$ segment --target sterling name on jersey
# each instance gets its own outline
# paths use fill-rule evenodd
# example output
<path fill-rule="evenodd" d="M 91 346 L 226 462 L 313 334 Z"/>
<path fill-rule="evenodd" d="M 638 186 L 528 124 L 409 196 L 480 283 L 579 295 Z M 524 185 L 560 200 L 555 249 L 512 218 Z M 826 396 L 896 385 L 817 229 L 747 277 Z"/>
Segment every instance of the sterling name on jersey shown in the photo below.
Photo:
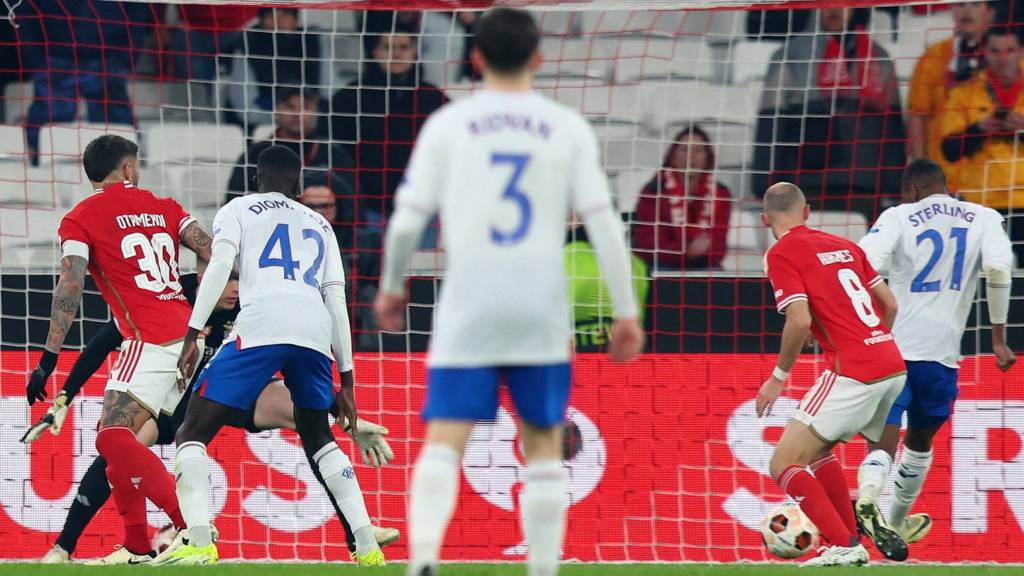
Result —
<path fill-rule="evenodd" d="M 875 267 L 881 269 L 889 262 L 890 284 L 900 308 L 892 331 L 905 360 L 915 361 L 936 361 L 953 368 L 958 367 L 961 341 L 982 266 L 994 263 L 1012 264 L 1012 250 L 1002 225 L 1003 217 L 993 209 L 945 195 L 933 195 L 917 202 L 896 206 L 884 211 L 872 229 L 859 243 Z"/>
<path fill-rule="evenodd" d="M 321 294 L 321 288 L 334 284 L 344 285 L 344 276 L 338 244 L 331 226 L 321 215 L 280 193 L 258 193 L 234 199 L 219 210 L 214 221 L 214 242 L 230 242 L 238 251 L 240 311 L 235 322 L 233 337 L 239 339 L 239 348 L 276 344 L 290 344 L 313 349 L 331 357 L 332 319 Z"/>
<path fill-rule="evenodd" d="M 460 367 L 551 364 L 568 361 L 570 355 L 571 327 L 567 285 L 563 262 L 563 241 L 570 209 L 581 215 L 608 208 L 611 201 L 593 130 L 576 112 L 535 92 L 508 93 L 483 90 L 438 110 L 424 126 L 396 201 L 399 205 L 430 214 L 441 212 L 442 242 L 447 252 L 447 269 L 436 313 L 429 363 L 438 367 Z"/>

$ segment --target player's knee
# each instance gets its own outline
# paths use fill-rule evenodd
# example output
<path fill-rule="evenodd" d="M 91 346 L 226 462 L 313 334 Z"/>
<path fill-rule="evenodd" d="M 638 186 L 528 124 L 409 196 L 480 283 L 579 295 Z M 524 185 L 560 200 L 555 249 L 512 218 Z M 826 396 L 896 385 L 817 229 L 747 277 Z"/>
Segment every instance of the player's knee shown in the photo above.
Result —
<path fill-rule="evenodd" d="M 938 428 L 927 428 L 923 429 L 910 427 L 907 431 L 904 441 L 906 447 L 916 452 L 929 452 L 932 448 L 933 438 Z"/>

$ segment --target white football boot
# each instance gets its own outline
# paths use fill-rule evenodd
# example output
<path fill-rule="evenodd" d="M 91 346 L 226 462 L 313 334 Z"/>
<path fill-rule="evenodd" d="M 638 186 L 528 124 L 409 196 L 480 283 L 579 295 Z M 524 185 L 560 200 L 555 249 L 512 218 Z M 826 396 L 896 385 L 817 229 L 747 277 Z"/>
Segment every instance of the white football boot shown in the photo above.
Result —
<path fill-rule="evenodd" d="M 869 554 L 862 544 L 855 545 L 857 546 L 845 547 L 835 546 L 827 547 L 819 551 L 819 555 L 801 564 L 801 567 L 828 566 L 860 566 L 868 564 L 869 560 Z"/>

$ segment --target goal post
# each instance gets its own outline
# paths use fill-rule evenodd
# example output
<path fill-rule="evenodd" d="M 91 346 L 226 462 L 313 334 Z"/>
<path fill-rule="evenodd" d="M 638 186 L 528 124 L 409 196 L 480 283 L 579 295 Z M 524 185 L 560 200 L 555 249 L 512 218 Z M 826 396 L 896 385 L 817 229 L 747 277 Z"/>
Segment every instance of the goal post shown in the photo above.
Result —
<path fill-rule="evenodd" d="M 565 503 L 570 513 L 563 558 L 584 561 L 770 561 L 758 531 L 763 514 L 786 499 L 768 475 L 768 461 L 788 416 L 824 366 L 820 354 L 805 351 L 795 367 L 790 387 L 769 418 L 756 418 L 753 399 L 774 366 L 783 322 L 762 269 L 763 254 L 775 241 L 759 220 L 759 197 L 772 181 L 796 181 L 812 199 L 812 226 L 856 240 L 866 234 L 880 211 L 899 202 L 899 175 L 908 160 L 914 71 L 929 47 L 952 38 L 955 26 L 948 2 L 883 2 L 848 0 L 530 0 L 304 1 L 286 5 L 236 0 L 229 9 L 216 2 L 67 2 L 59 15 L 40 0 L 27 0 L 13 10 L 12 42 L 0 41 L 3 116 L 0 131 L 0 536 L 20 544 L 0 551 L 0 559 L 38 559 L 53 544 L 83 473 L 95 456 L 95 427 L 113 354 L 75 401 L 62 434 L 25 446 L 18 439 L 47 405 L 26 406 L 24 387 L 47 335 L 51 293 L 60 268 L 57 225 L 70 208 L 93 192 L 79 161 L 86 144 L 101 134 L 120 133 L 141 145 L 141 186 L 179 202 L 209 230 L 218 207 L 249 189 L 258 145 L 268 140 L 293 146 L 303 157 L 302 201 L 334 223 L 348 274 L 360 416 L 388 427 L 396 461 L 380 470 L 365 466 L 342 433 L 375 524 L 405 529 L 408 484 L 423 438 L 424 363 L 435 301 L 444 275 L 444 222 L 434 222 L 410 265 L 409 332 L 381 335 L 371 317 L 385 226 L 416 134 L 431 111 L 483 88 L 468 59 L 477 12 L 496 4 L 533 10 L 542 32 L 536 90 L 582 113 L 596 133 L 616 206 L 626 222 L 649 343 L 648 352 L 630 366 L 612 364 L 604 353 L 611 310 L 587 241 L 567 222 L 566 263 L 575 324 L 574 386 L 565 435 Z M 1018 542 L 1023 528 L 1024 385 L 1020 366 L 1002 374 L 992 358 L 984 289 L 979 290 L 964 339 L 959 398 L 951 422 L 936 436 L 935 463 L 917 507 L 933 516 L 932 534 L 914 549 L 915 558 L 935 562 L 1024 562 Z M 212 510 L 223 558 L 251 560 L 346 560 L 345 536 L 293 433 L 228 431 L 212 444 Z M 523 560 L 526 544 L 517 519 L 524 470 L 510 405 L 504 399 L 497 421 L 478 424 L 464 458 L 459 506 L 442 555 L 449 560 Z M 49 389 L 52 400 L 85 342 L 111 320 L 92 278 Z M 123 537 L 116 510 L 108 504 L 81 540 L 75 557 L 104 555 Z M 1024 351 L 1024 280 L 1016 268 L 1008 331 L 1011 348 Z M 867 447 L 859 439 L 837 450 L 851 483 Z M 1024 204 L 996 205 L 1015 227 L 1024 227 Z M 959 178 L 966 165 L 946 163 L 965 197 L 978 191 Z M 386 550 L 389 560 L 407 557 L 403 539 Z M 179 269 L 194 273 L 196 260 L 184 250 Z M 153 448 L 172 469 L 174 447 Z M 150 509 L 154 531 L 167 521 Z"/>

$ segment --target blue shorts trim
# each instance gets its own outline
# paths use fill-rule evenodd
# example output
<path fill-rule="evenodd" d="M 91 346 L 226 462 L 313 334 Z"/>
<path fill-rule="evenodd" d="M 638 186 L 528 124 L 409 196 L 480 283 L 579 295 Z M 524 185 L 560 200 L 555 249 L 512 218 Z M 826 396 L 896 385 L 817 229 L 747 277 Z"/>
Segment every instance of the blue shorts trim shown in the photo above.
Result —
<path fill-rule="evenodd" d="M 236 409 L 247 410 L 253 407 L 259 395 L 277 372 L 281 372 L 294 404 L 298 407 L 315 410 L 324 410 L 330 407 L 334 398 L 332 360 L 320 352 L 308 348 L 285 344 L 266 345 L 240 349 L 236 340 L 223 344 L 194 382 L 193 394 Z"/>
<path fill-rule="evenodd" d="M 496 419 L 499 403 L 499 390 L 503 379 L 508 389 L 517 413 L 523 421 L 538 427 L 551 427 L 564 423 L 571 385 L 571 369 L 568 363 L 551 365 L 506 367 L 460 368 L 430 368 L 428 375 L 427 399 L 421 416 L 428 421 L 438 419 L 462 420 L 471 421 Z"/>
<path fill-rule="evenodd" d="M 902 392 L 893 405 L 887 418 L 886 424 L 901 425 L 903 413 L 907 414 L 908 426 L 917 429 L 939 428 L 952 414 L 953 404 L 958 395 L 958 370 L 933 361 L 906 361 L 907 371 L 906 383 Z"/>

